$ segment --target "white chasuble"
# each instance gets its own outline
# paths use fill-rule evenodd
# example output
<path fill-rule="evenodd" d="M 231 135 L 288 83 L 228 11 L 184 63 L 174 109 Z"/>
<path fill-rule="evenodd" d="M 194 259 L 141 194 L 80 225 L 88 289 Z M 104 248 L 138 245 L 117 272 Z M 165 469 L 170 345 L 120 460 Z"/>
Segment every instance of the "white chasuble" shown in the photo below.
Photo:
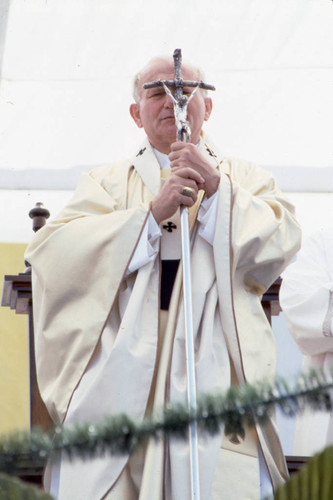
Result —
<path fill-rule="evenodd" d="M 152 411 L 158 415 L 166 401 L 186 403 L 186 389 L 181 265 L 173 289 L 159 362 L 156 367 L 159 325 L 159 290 L 160 268 L 159 254 L 136 271 L 128 275 L 128 268 L 148 216 L 150 204 L 160 188 L 160 169 L 150 145 L 147 141 L 133 160 L 98 169 L 84 176 L 72 200 L 57 218 L 38 232 L 25 254 L 32 267 L 37 375 L 41 394 L 54 420 L 68 423 L 86 421 L 96 422 L 105 416 L 126 413 L 140 423 L 145 416 L 154 373 L 157 377 Z M 239 381 L 252 383 L 264 379 L 273 379 L 275 372 L 275 346 L 272 333 L 261 306 L 261 294 L 282 271 L 299 245 L 299 232 L 289 203 L 279 191 L 270 175 L 248 163 L 235 160 L 224 160 L 219 167 L 221 175 L 215 233 L 212 245 L 199 235 L 196 219 L 199 202 L 192 212 L 192 265 L 193 300 L 197 385 L 199 394 L 224 391 L 230 384 L 229 355 Z M 115 500 L 124 500 L 124 491 L 135 491 L 135 481 L 117 492 L 117 481 L 129 463 L 133 472 L 136 465 L 128 457 L 108 454 L 89 461 L 60 462 L 58 499 L 100 499 L 108 495 Z M 187 443 L 168 440 L 162 442 L 148 442 L 139 500 L 179 498 L 185 500 L 189 493 Z M 257 429 L 261 448 L 275 488 L 286 476 L 284 458 L 273 423 Z M 202 498 L 210 498 L 217 465 L 223 435 L 212 437 L 200 436 L 200 474 Z M 213 156 L 208 147 L 205 154 L 213 161 Z"/>

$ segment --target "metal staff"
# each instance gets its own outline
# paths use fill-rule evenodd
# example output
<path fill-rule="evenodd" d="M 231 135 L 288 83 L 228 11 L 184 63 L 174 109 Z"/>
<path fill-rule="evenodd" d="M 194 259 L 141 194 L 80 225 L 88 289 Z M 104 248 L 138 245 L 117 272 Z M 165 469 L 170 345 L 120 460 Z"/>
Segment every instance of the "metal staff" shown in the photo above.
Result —
<path fill-rule="evenodd" d="M 192 293 L 190 263 L 190 246 L 189 223 L 188 207 L 181 208 L 181 230 L 182 252 L 183 278 L 184 311 L 185 315 L 185 335 L 187 374 L 187 396 L 190 413 L 193 417 L 196 413 L 196 391 L 195 368 L 194 343 L 192 303 Z M 206 84 L 201 81 L 187 81 L 182 79 L 181 74 L 181 59 L 182 61 L 181 49 L 176 49 L 173 54 L 174 62 L 174 72 L 175 76 L 174 80 L 160 80 L 153 82 L 144 84 L 143 87 L 147 89 L 159 86 L 163 86 L 165 91 L 173 101 L 174 107 L 175 122 L 177 131 L 177 141 L 189 142 L 191 134 L 190 128 L 187 119 L 187 106 L 198 90 L 200 88 L 211 90 L 215 90 L 214 86 Z M 198 441 L 196 421 L 193 419 L 190 424 L 189 435 L 191 474 L 191 482 L 192 498 L 196 500 L 200 500 L 199 468 L 198 459 Z M 183 94 L 183 87 L 194 87 L 194 90 L 189 97 Z M 184 187 L 182 194 L 191 195 L 191 188 Z M 169 89 L 169 86 L 175 90 L 173 95 Z"/>

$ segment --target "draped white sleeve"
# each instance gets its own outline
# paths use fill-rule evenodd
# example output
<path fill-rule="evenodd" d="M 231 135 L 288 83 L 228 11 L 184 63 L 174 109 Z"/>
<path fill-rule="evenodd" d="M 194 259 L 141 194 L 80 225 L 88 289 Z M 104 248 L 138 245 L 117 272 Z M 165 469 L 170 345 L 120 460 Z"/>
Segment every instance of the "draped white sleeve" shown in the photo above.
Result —
<path fill-rule="evenodd" d="M 161 234 L 161 230 L 159 226 L 155 220 L 151 212 L 150 212 L 145 224 L 139 240 L 132 258 L 129 264 L 128 269 L 128 274 L 129 274 L 137 270 L 141 267 L 149 262 L 154 259 L 159 250 L 159 246 Z"/>
<path fill-rule="evenodd" d="M 287 321 L 288 327 L 298 346 L 305 356 L 303 362 L 303 370 L 306 374 L 310 369 L 323 370 L 329 374 L 333 363 L 333 327 L 332 323 L 333 311 L 333 232 L 326 231 L 325 233 L 317 233 L 305 240 L 295 262 L 290 265 L 282 275 L 283 279 L 280 294 L 280 303 Z M 294 451 L 295 455 L 311 455 L 320 451 L 326 446 L 333 443 L 333 420 L 330 412 L 314 412 L 309 408 L 297 417 L 295 430 Z"/>
<path fill-rule="evenodd" d="M 289 329 L 300 349 L 303 353 L 310 356 L 319 355 L 329 352 L 333 352 L 333 302 L 332 298 L 333 292 L 333 234 L 325 233 L 315 233 L 304 242 L 295 262 L 290 265 L 282 275 L 283 279 L 280 294 L 280 302 L 288 324 Z"/>

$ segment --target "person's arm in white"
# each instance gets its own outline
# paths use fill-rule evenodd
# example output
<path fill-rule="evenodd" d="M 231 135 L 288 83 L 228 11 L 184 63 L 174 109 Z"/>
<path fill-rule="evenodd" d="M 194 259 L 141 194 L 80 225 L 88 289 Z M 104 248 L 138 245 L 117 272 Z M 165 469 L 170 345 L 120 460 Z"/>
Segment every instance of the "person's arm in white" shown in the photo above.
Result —
<path fill-rule="evenodd" d="M 295 262 L 290 265 L 282 275 L 283 279 L 280 292 L 280 302 L 290 331 L 303 354 L 312 356 L 325 353 L 333 350 L 333 327 L 332 323 L 333 315 L 333 234 L 323 233 L 317 233 L 309 238 L 304 242 Z"/>

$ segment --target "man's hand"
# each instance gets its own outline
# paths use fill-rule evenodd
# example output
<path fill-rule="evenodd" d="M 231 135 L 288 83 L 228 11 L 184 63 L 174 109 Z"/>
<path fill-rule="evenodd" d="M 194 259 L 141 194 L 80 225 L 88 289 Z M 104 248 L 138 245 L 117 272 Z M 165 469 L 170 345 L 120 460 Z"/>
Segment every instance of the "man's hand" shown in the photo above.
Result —
<path fill-rule="evenodd" d="M 203 188 L 204 182 L 204 178 L 195 170 L 187 166 L 172 166 L 170 177 L 169 177 L 164 184 L 160 192 L 153 201 L 151 207 L 152 214 L 158 224 L 162 221 L 172 216 L 176 211 L 180 205 L 192 207 L 197 199 L 198 190 Z M 185 195 L 182 192 L 184 187 L 188 187 L 192 189 L 192 193 L 191 196 Z"/>
<path fill-rule="evenodd" d="M 199 173 L 204 180 L 203 185 L 199 185 L 199 189 L 204 189 L 208 198 L 211 196 L 217 191 L 220 180 L 220 172 L 210 164 L 204 157 L 195 145 L 191 143 L 175 142 L 171 145 L 171 151 L 169 155 L 170 162 L 170 166 L 172 170 L 177 167 L 189 167 Z"/>

